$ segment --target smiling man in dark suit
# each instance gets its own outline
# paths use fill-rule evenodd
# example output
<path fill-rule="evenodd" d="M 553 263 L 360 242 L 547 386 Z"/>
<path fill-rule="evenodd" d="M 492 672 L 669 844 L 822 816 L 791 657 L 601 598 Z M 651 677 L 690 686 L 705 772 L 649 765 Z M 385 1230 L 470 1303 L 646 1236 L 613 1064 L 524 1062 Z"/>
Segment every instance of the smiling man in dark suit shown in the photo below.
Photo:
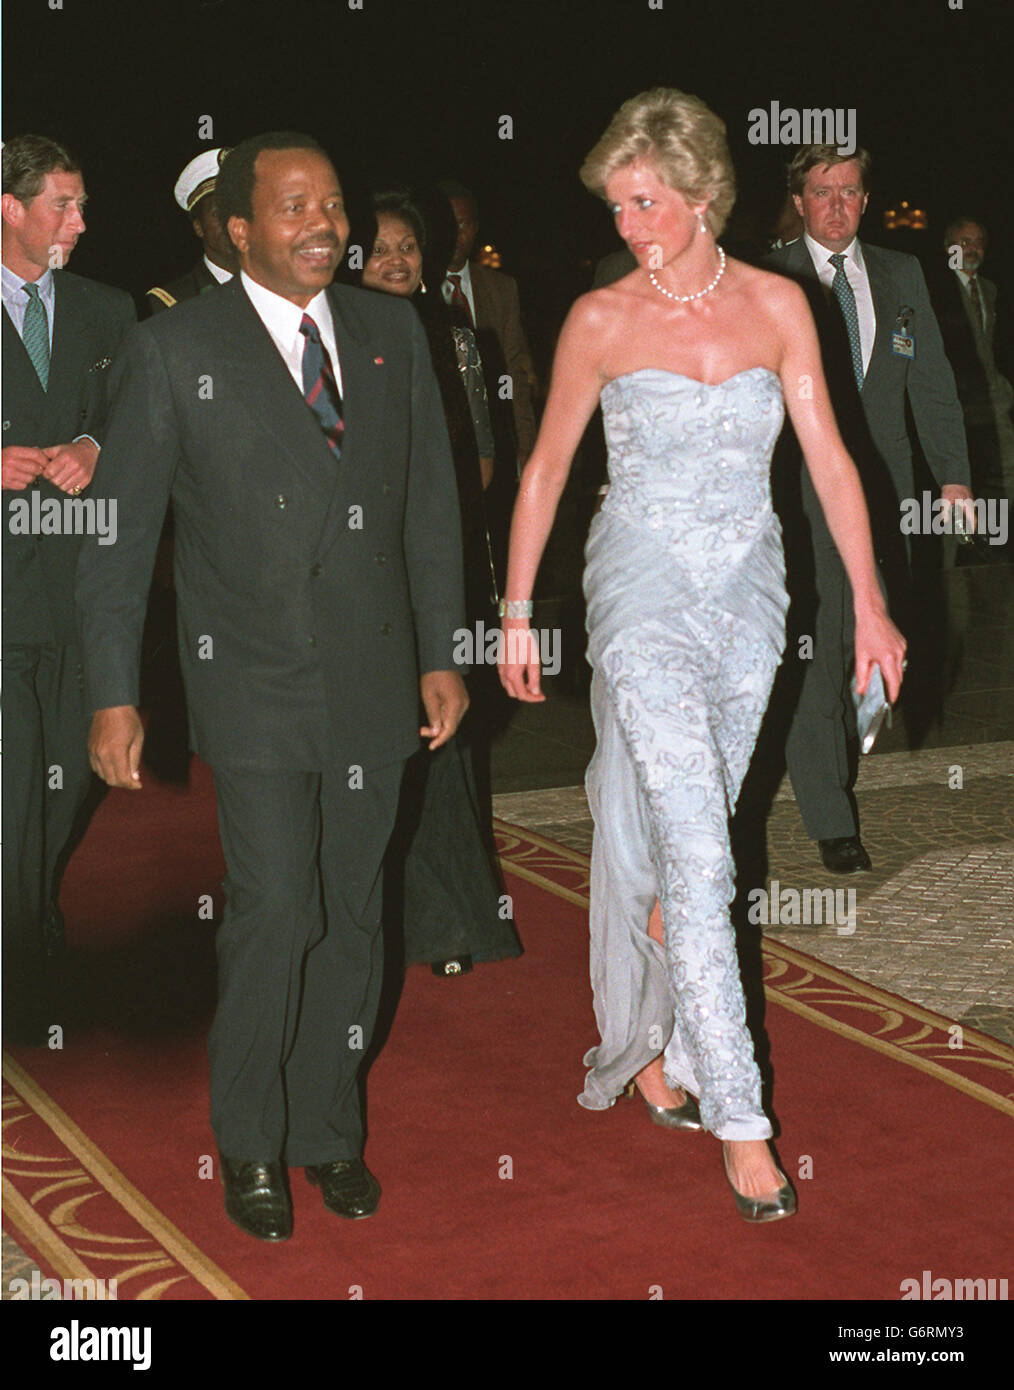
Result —
<path fill-rule="evenodd" d="M 135 315 L 128 294 L 63 270 L 84 230 L 85 189 L 79 164 L 65 148 L 44 136 L 22 135 L 8 139 L 3 150 L 3 414 L 2 484 L 4 492 L 3 583 L 3 918 L 5 1038 L 33 1045 L 45 1042 L 55 1018 L 50 963 L 62 943 L 62 921 L 57 903 L 60 875 L 68 841 L 92 779 L 83 743 L 87 729 L 74 615 L 73 582 L 83 526 L 92 506 L 89 489 L 102 437 L 108 367 Z"/>
<path fill-rule="evenodd" d="M 227 1214 L 248 1233 L 265 1240 L 285 1239 L 293 1223 L 285 1166 L 303 1166 L 331 1211 L 349 1218 L 369 1216 L 381 1189 L 363 1161 L 358 1071 L 373 1029 L 381 979 L 380 868 L 395 816 L 402 770 L 422 734 L 433 749 L 452 737 L 468 702 L 452 657 L 452 634 L 464 621 L 457 495 L 444 418 L 424 336 L 411 305 L 330 283 L 349 236 L 341 186 L 327 154 L 310 137 L 283 131 L 244 141 L 224 161 L 217 184 L 218 209 L 238 252 L 241 273 L 226 285 L 142 324 L 127 345 L 98 483 L 120 506 L 117 546 L 84 548 L 78 574 L 78 602 L 85 649 L 93 767 L 112 786 L 138 788 L 142 729 L 136 713 L 138 653 L 147 589 L 166 502 L 173 499 L 181 655 L 194 749 L 213 768 L 227 872 L 225 917 L 218 934 L 219 1002 L 210 1038 L 212 1123 L 219 1146 Z"/>
<path fill-rule="evenodd" d="M 804 224 L 804 236 L 769 255 L 766 264 L 799 280 L 808 294 L 820 335 L 826 376 L 841 433 L 863 479 L 878 558 L 889 595 L 906 565 L 898 504 L 914 494 L 912 447 L 906 428 L 906 401 L 910 406 L 924 454 L 944 498 L 953 505 L 971 497 L 966 444 L 955 386 L 919 264 L 914 257 L 868 245 L 856 237 L 868 200 L 869 154 L 861 149 L 846 158 L 830 145 L 810 145 L 799 149 L 790 167 L 790 192 Z M 806 469 L 801 476 L 802 508 L 809 526 L 816 604 L 815 625 L 804 620 L 803 633 L 814 638 L 786 748 L 789 773 L 804 823 L 827 868 L 841 874 L 870 869 L 871 862 L 859 835 L 849 743 L 856 730 L 849 685 L 853 658 L 851 608 L 846 577 Z M 799 567 L 789 567 L 793 603 L 812 612 L 810 585 L 791 582 Z M 799 547 L 790 524 L 787 551 Z M 790 449 L 797 473 L 799 453 Z"/>

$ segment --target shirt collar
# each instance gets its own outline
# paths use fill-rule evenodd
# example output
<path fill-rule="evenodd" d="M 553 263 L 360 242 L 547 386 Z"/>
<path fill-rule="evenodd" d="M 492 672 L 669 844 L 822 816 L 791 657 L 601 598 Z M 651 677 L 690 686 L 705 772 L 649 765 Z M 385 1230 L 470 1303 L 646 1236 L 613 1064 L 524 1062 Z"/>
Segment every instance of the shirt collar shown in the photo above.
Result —
<path fill-rule="evenodd" d="M 829 259 L 832 254 L 838 254 L 832 252 L 811 237 L 808 233 L 804 232 L 803 238 L 814 264 L 819 270 L 830 264 Z M 846 262 L 850 262 L 861 272 L 865 272 L 865 265 L 861 245 L 856 236 L 843 251 Z"/>
<path fill-rule="evenodd" d="M 18 275 L 5 264 L 0 267 L 0 275 L 2 275 L 2 290 L 4 299 L 13 299 L 18 296 L 18 302 L 22 303 L 21 297 L 26 280 Z M 34 282 L 44 303 L 51 308 L 55 297 L 55 286 L 53 270 L 48 267 L 45 272 Z M 29 298 L 25 292 L 24 303 Z"/>
<path fill-rule="evenodd" d="M 314 319 L 319 329 L 331 326 L 331 316 L 325 290 L 320 291 L 304 309 L 252 279 L 245 271 L 241 269 L 240 276 L 243 287 L 259 315 L 272 331 L 293 350 L 300 341 L 300 327 L 304 313 Z"/>
<path fill-rule="evenodd" d="M 225 283 L 233 278 L 232 273 L 225 270 L 214 263 L 204 254 L 203 259 L 205 266 L 214 279 L 220 284 Z"/>
<path fill-rule="evenodd" d="M 454 271 L 448 271 L 447 276 L 453 274 L 460 277 L 462 288 L 471 288 L 470 263 L 467 259 L 464 265 L 460 270 Z"/>

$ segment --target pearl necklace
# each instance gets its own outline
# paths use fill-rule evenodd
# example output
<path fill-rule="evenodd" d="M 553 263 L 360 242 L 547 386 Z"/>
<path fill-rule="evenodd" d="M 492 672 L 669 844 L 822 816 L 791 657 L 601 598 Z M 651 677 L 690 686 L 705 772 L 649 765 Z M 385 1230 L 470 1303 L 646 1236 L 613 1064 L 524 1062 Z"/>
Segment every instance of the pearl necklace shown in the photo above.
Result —
<path fill-rule="evenodd" d="M 649 279 L 653 286 L 663 295 L 676 302 L 687 303 L 702 298 L 715 289 L 721 279 L 726 267 L 726 258 L 723 248 L 718 244 L 719 268 L 713 280 L 704 288 L 696 293 L 688 295 L 678 295 L 664 288 L 658 281 L 653 271 L 649 271 Z"/>

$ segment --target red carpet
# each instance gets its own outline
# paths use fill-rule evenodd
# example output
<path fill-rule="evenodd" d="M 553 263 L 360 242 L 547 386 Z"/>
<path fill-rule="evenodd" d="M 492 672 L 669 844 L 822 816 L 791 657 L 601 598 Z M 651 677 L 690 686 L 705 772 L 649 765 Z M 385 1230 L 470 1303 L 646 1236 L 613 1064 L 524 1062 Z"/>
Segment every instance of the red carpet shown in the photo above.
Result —
<path fill-rule="evenodd" d="M 206 1177 L 214 1147 L 208 1124 L 204 1038 L 212 994 L 212 924 L 198 915 L 201 895 L 212 894 L 219 911 L 222 870 L 208 771 L 196 763 L 189 793 L 149 783 L 143 794 L 107 796 L 69 872 L 62 901 L 72 934 L 78 1017 L 68 1018 L 62 1050 L 13 1050 L 5 1064 L 5 1225 L 51 1276 L 116 1278 L 119 1299 L 570 1299 L 785 1299 L 899 1299 L 904 1279 L 1007 1277 L 1010 1246 L 1002 1145 L 1009 1143 L 1014 1053 L 971 1031 L 960 1053 L 948 1047 L 947 1021 L 773 943 L 764 946 L 780 1155 L 799 1192 L 800 1214 L 790 1221 L 753 1229 L 737 1217 L 712 1137 L 669 1133 L 652 1126 L 640 1104 L 622 1102 L 601 1115 L 577 1107 L 583 1051 L 595 1041 L 586 961 L 586 860 L 523 831 L 501 826 L 501 846 L 526 955 L 449 981 L 411 969 L 389 1039 L 371 1074 L 369 1162 L 385 1189 L 379 1213 L 353 1225 L 327 1215 L 300 1172 L 292 1173 L 297 1231 L 288 1244 L 266 1247 L 244 1236 L 224 1218 L 217 1176 Z"/>

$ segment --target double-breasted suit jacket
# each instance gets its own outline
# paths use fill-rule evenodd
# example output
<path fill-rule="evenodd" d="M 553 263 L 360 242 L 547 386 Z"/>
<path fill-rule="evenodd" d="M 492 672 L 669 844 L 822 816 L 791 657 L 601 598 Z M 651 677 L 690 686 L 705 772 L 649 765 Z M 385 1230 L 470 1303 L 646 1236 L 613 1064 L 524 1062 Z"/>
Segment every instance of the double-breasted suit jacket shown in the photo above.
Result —
<path fill-rule="evenodd" d="M 444 419 L 423 332 L 410 305 L 342 286 L 329 289 L 343 383 L 345 430 L 340 461 L 333 453 L 238 279 L 139 326 L 125 352 L 98 481 L 102 491 L 119 500 L 119 538 L 116 547 L 88 546 L 80 559 L 78 594 L 91 708 L 137 703 L 137 663 L 148 581 L 167 499 L 174 503 L 180 647 L 193 749 L 213 765 L 274 769 L 357 765 L 365 768 L 404 759 L 418 747 L 418 672 L 453 668 L 452 634 L 463 618 L 458 502 Z"/>
<path fill-rule="evenodd" d="M 424 334 L 413 308 L 400 300 L 345 287 L 327 290 L 341 374 L 345 427 L 339 459 L 238 279 L 141 324 L 126 347 L 100 467 L 99 488 L 119 505 L 117 546 L 84 546 L 77 577 L 89 704 L 95 709 L 136 704 L 138 656 L 148 584 L 167 500 L 173 503 L 179 644 L 193 748 L 213 767 L 227 874 L 225 915 L 216 937 L 219 1002 L 209 1041 L 212 1125 L 222 1153 L 237 1159 L 277 1159 L 299 1166 L 359 1157 L 363 1141 L 356 1073 L 372 1036 L 382 975 L 380 868 L 395 816 L 404 761 L 420 746 L 419 673 L 453 669 L 453 632 L 465 622 L 457 492 L 443 412 Z"/>

